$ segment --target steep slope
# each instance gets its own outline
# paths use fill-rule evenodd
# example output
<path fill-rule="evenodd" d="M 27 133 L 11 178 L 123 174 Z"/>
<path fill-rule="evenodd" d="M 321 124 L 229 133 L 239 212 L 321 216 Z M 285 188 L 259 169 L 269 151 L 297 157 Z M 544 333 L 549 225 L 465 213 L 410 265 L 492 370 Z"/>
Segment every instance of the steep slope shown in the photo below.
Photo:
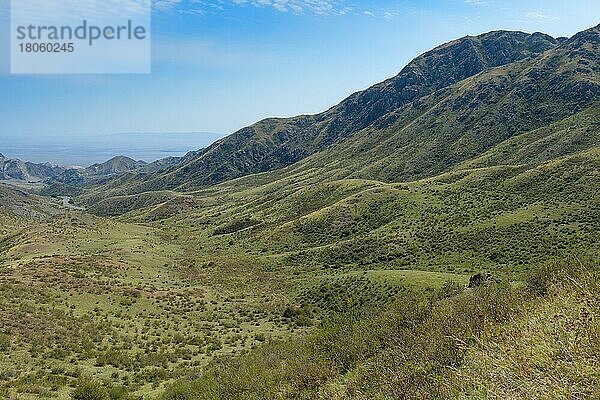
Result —
<path fill-rule="evenodd" d="M 474 159 L 465 161 L 459 168 L 473 168 L 500 165 L 536 164 L 587 149 L 600 145 L 600 104 L 594 104 L 593 106 L 562 120 L 545 127 L 512 137 L 487 151 L 482 155 Z"/>
<path fill-rule="evenodd" d="M 196 157 L 157 176 L 153 175 L 130 177 L 111 183 L 110 187 L 118 188 L 119 194 L 136 193 L 150 190 L 182 188 L 187 189 L 205 186 L 248 174 L 273 170 L 292 164 L 353 135 L 388 113 L 435 92 L 488 69 L 536 56 L 557 46 L 558 41 L 546 35 L 499 31 L 475 37 L 465 37 L 441 46 L 416 58 L 395 77 L 351 96 L 338 105 L 321 114 L 284 119 L 272 118 L 243 129 L 200 152 Z"/>
<path fill-rule="evenodd" d="M 599 145 L 597 103 L 600 98 L 600 28 L 595 28 L 578 35 L 533 60 L 526 60 L 490 70 L 467 79 L 388 114 L 357 134 L 298 163 L 291 168 L 297 172 L 315 169 L 325 171 L 338 171 L 338 177 L 369 179 L 398 182 L 431 176 L 458 166 L 464 161 L 478 156 L 509 139 L 518 137 L 533 130 L 528 139 L 550 135 L 554 137 L 554 149 L 550 152 L 537 154 L 537 161 L 541 162 Z M 573 125 L 583 130 L 577 140 Z"/>
<path fill-rule="evenodd" d="M 350 176 L 388 181 L 401 181 L 429 176 L 445 171 L 463 161 L 478 156 L 492 147 L 514 136 L 549 125 L 589 107 L 600 98 L 600 28 L 595 28 L 579 35 L 534 59 L 520 62 L 488 71 L 449 87 L 386 116 L 358 135 L 323 152 L 314 158 L 313 166 L 346 168 Z"/>

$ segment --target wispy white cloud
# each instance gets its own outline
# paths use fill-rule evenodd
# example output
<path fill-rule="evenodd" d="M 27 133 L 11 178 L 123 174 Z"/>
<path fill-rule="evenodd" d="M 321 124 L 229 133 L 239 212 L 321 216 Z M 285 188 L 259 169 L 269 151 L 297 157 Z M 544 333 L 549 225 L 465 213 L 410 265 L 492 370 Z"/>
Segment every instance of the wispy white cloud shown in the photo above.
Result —
<path fill-rule="evenodd" d="M 361 15 L 369 17 L 374 17 L 391 20 L 400 15 L 400 11 L 396 8 L 384 7 L 377 7 L 374 9 L 362 9 L 358 7 L 350 0 L 153 0 L 154 8 L 156 12 L 174 12 L 184 14 L 194 14 L 201 15 L 225 11 L 238 7 L 256 8 L 263 9 L 272 9 L 284 13 L 290 13 L 300 15 Z M 470 1 L 484 1 L 482 0 L 467 0 Z"/>
<path fill-rule="evenodd" d="M 396 11 L 387 11 L 383 13 L 383 17 L 388 20 L 391 20 L 398 16 L 400 14 Z"/>
<path fill-rule="evenodd" d="M 155 10 L 162 11 L 166 11 L 172 9 L 181 3 L 182 3 L 182 0 L 154 0 L 153 2 L 153 6 Z"/>
<path fill-rule="evenodd" d="M 271 7 L 278 11 L 285 12 L 292 12 L 297 14 L 310 13 L 322 15 L 327 14 L 340 14 L 347 8 L 343 6 L 343 1 L 335 0 L 232 0 L 235 4 L 242 5 L 249 5 L 257 7 Z"/>
<path fill-rule="evenodd" d="M 271 8 L 280 12 L 288 12 L 296 14 L 339 15 L 343 15 L 350 12 L 352 8 L 346 4 L 347 0 L 153 0 L 154 9 L 160 12 L 175 11 L 181 13 L 189 13 L 200 14 L 211 11 L 222 11 L 232 7 L 244 7 Z"/>
<path fill-rule="evenodd" d="M 531 20 L 546 21 L 552 21 L 558 19 L 558 17 L 544 13 L 540 11 L 532 11 L 525 14 L 526 18 Z"/>
<path fill-rule="evenodd" d="M 465 4 L 478 6 L 480 5 L 484 5 L 488 4 L 488 1 L 486 0 L 463 0 Z"/>
<path fill-rule="evenodd" d="M 68 23 L 75 21 L 80 22 L 82 18 L 93 20 L 98 24 L 104 21 L 109 21 L 116 18 L 125 16 L 140 17 L 144 18 L 149 16 L 151 1 L 146 0 L 45 0 L 42 2 L 38 0 L 18 0 L 10 9 L 10 14 L 13 21 L 17 20 L 24 21 L 29 20 L 44 23 L 57 25 L 61 22 Z"/>
<path fill-rule="evenodd" d="M 181 14 L 196 15 L 205 15 L 206 13 L 206 11 L 202 9 L 181 9 L 176 11 Z"/>

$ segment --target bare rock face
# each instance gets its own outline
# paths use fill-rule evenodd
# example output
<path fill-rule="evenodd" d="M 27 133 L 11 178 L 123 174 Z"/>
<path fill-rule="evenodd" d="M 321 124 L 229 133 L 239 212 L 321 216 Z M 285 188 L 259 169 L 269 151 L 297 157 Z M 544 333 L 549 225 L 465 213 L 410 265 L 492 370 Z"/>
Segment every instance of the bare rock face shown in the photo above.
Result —
<path fill-rule="evenodd" d="M 478 273 L 470 277 L 469 282 L 467 286 L 469 288 L 473 288 L 481 286 L 489 285 L 491 283 L 498 283 L 501 281 L 491 273 Z"/>
<path fill-rule="evenodd" d="M 73 168 L 69 168 L 48 163 L 36 163 L 15 159 L 7 158 L 0 153 L 0 180 L 16 180 L 32 182 L 42 182 L 48 184 L 52 184 L 56 183 L 75 186 L 84 186 L 87 184 L 101 182 L 111 177 L 128 172 L 139 171 L 145 168 L 148 164 L 143 161 L 137 161 L 127 157 L 119 156 L 113 158 L 101 164 L 95 164 L 89 167 L 81 169 Z M 158 161 L 152 166 L 157 172 L 171 163 L 177 162 L 180 158 L 173 158 Z"/>

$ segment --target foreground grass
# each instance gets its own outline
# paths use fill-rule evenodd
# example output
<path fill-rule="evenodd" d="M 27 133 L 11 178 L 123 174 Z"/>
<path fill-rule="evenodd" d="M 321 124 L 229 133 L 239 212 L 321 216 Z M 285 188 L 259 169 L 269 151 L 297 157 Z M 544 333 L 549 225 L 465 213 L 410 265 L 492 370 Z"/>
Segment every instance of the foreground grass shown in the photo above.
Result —
<path fill-rule="evenodd" d="M 454 377 L 455 392 L 459 398 L 470 399 L 600 399 L 600 277 L 597 271 L 580 265 L 573 270 L 545 270 L 552 274 L 553 284 L 547 287 L 539 287 L 539 281 L 530 281 L 530 285 L 543 291 L 545 296 L 530 303 L 518 319 L 485 333 L 473 346 L 469 347 L 466 357 Z"/>
<path fill-rule="evenodd" d="M 205 365 L 217 354 L 237 354 L 247 351 L 270 336 L 283 337 L 301 329 L 281 316 L 286 306 L 275 288 L 258 293 L 249 286 L 244 290 L 227 281 L 225 274 L 211 273 L 217 266 L 195 270 L 191 267 L 187 248 L 160 229 L 97 218 L 78 212 L 65 212 L 37 220 L 0 214 L 2 223 L 0 231 L 0 399 L 70 398 L 70 393 L 79 379 L 88 378 L 94 382 L 110 383 L 112 397 L 125 398 L 125 393 L 154 398 L 162 391 L 161 384 L 177 377 L 188 368 Z M 260 275 L 264 288 L 268 279 Z M 260 268 L 250 264 L 247 268 Z"/>
<path fill-rule="evenodd" d="M 459 285 L 449 284 L 432 294 L 406 293 L 382 311 L 367 309 L 337 314 L 305 338 L 267 343 L 246 356 L 214 361 L 207 370 L 195 372 L 171 385 L 162 396 L 162 400 L 213 399 L 378 399 L 499 398 L 529 399 L 534 398 L 598 398 L 600 383 L 600 276 L 597 264 L 573 262 L 549 264 L 529 277 L 525 287 L 501 283 L 462 291 Z"/>

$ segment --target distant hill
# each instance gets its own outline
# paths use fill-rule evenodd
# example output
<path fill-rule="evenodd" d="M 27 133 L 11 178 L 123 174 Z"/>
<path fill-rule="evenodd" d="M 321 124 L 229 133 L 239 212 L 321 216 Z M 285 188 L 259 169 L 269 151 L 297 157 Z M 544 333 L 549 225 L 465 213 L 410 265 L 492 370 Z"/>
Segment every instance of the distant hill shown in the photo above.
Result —
<path fill-rule="evenodd" d="M 11 179 L 29 182 L 40 182 L 57 177 L 66 170 L 65 168 L 47 163 L 39 164 L 14 159 L 10 159 L 0 156 L 0 180 L 11 180 Z"/>
<path fill-rule="evenodd" d="M 138 169 L 143 168 L 147 163 L 143 161 L 137 161 L 125 156 L 117 156 L 103 163 L 97 164 L 92 165 L 84 170 L 86 174 L 95 175 L 108 175 L 117 174 Z"/>
<path fill-rule="evenodd" d="M 159 172 L 172 166 L 197 153 L 191 152 L 183 157 L 170 157 L 149 163 L 122 156 L 116 156 L 105 162 L 94 164 L 86 168 L 68 168 L 48 163 L 35 163 L 7 158 L 0 153 L 0 180 L 10 180 L 59 186 L 64 189 L 69 186 L 80 187 L 93 184 L 99 184 L 120 174 L 136 171 L 141 172 Z"/>
<path fill-rule="evenodd" d="M 169 157 L 157 160 L 151 163 L 145 165 L 141 170 L 145 173 L 155 173 L 160 172 L 174 166 L 191 159 L 198 155 L 202 150 L 197 151 L 192 151 L 188 153 L 181 157 Z"/>
<path fill-rule="evenodd" d="M 49 180 L 49 183 L 57 182 L 77 186 L 83 186 L 94 183 L 100 183 L 110 177 L 126 172 L 140 170 L 148 164 L 143 161 L 137 161 L 125 156 L 116 156 L 103 163 L 94 164 L 86 168 L 80 169 L 71 168 L 66 170 L 61 174 Z"/>

